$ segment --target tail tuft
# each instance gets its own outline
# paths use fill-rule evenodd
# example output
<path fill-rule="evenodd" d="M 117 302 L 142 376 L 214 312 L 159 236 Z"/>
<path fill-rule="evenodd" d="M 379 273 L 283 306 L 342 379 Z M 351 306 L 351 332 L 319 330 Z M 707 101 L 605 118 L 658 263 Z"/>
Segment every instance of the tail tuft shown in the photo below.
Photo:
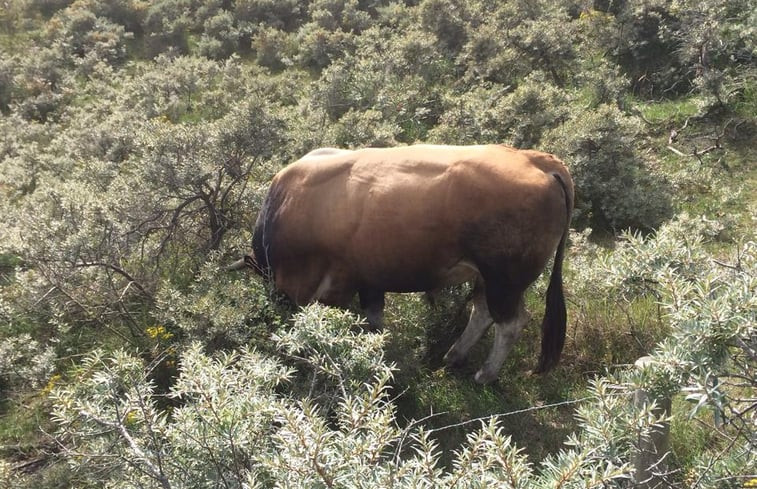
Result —
<path fill-rule="evenodd" d="M 562 286 L 561 266 L 557 263 L 562 261 L 563 242 L 562 240 L 555 259 L 555 263 L 547 292 L 545 314 L 542 325 L 542 342 L 540 360 L 535 373 L 546 373 L 555 367 L 559 361 L 564 344 L 566 333 L 567 315 Z"/>
<path fill-rule="evenodd" d="M 555 173 L 554 176 L 562 188 L 565 198 L 567 213 L 567 220 L 564 232 L 558 245 L 554 261 L 553 268 L 547 292 L 545 313 L 542 325 L 542 341 L 540 358 L 536 373 L 546 373 L 555 367 L 559 361 L 565 341 L 567 316 L 562 283 L 562 267 L 565 248 L 569 230 L 570 218 L 572 207 L 572 198 L 561 176 Z"/>

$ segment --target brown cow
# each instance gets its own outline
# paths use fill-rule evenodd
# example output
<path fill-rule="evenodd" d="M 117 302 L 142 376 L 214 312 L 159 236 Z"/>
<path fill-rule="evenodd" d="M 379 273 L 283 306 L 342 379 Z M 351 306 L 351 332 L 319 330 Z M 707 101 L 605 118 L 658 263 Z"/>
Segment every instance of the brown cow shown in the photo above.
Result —
<path fill-rule="evenodd" d="M 253 256 L 245 256 L 245 263 L 275 281 L 275 287 L 300 306 L 314 301 L 345 308 L 357 293 L 371 326 L 381 326 L 385 292 L 431 291 L 449 285 L 473 281 L 473 307 L 467 328 L 445 356 L 447 363 L 458 364 L 493 323 L 496 330 L 490 355 L 474 378 L 480 383 L 494 382 L 510 349 L 528 320 L 523 303 L 524 290 L 538 278 L 551 256 L 556 253 L 546 301 L 541 356 L 537 371 L 548 371 L 558 362 L 565 338 L 566 316 L 561 274 L 563 255 L 573 202 L 573 182 L 564 164 L 552 155 L 534 151 L 518 150 L 500 145 L 458 146 L 417 145 L 406 147 L 349 151 L 331 148 L 317 149 L 275 175 L 254 229 Z"/>

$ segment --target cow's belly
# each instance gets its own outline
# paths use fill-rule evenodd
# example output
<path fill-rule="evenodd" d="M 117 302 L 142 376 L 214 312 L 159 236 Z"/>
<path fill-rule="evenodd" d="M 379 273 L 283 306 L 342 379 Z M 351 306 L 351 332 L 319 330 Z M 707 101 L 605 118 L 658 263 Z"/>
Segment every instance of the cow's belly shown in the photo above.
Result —
<path fill-rule="evenodd" d="M 363 274 L 358 280 L 363 287 L 389 292 L 396 292 L 400 293 L 428 291 L 451 285 L 472 281 L 479 275 L 478 269 L 472 262 L 465 260 L 460 260 L 451 264 L 432 266 L 428 263 L 421 263 L 409 264 L 401 269 L 395 266 L 379 267 L 372 270 L 363 270 Z"/>

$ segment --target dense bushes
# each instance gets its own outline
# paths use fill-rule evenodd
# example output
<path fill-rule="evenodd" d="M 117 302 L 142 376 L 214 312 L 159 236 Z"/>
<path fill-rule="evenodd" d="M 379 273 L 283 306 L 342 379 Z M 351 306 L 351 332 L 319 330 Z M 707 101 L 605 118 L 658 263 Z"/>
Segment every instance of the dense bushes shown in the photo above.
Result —
<path fill-rule="evenodd" d="M 749 2 L 574 2 L 462 0 L 384 1 L 161 0 L 156 2 L 87 0 L 11 0 L 0 14 L 0 417 L 0 485 L 52 487 L 61 479 L 82 487 L 269 487 L 285 479 L 294 487 L 334 486 L 401 487 L 550 486 L 559 481 L 580 485 L 627 486 L 636 440 L 659 421 L 649 410 L 633 411 L 628 396 L 637 387 L 675 394 L 679 423 L 710 423 L 709 408 L 729 421 L 675 462 L 687 473 L 670 473 L 669 484 L 735 480 L 754 470 L 748 389 L 754 389 L 754 254 L 748 196 L 754 194 L 750 136 L 754 131 L 754 39 Z M 509 377 L 487 390 L 471 386 L 435 364 L 466 315 L 461 305 L 426 306 L 417 298 L 390 301 L 388 315 L 397 324 L 385 334 L 360 334 L 360 320 L 351 314 L 315 306 L 294 312 L 257 278 L 223 273 L 222 267 L 248 249 L 252 224 L 273 173 L 316 146 L 388 146 L 422 141 L 450 144 L 501 143 L 553 151 L 569 165 L 577 185 L 576 228 L 566 275 L 572 329 L 565 355 L 570 366 L 543 380 L 514 373 L 528 369 L 537 327 L 528 328 L 512 356 Z M 472 417 L 584 397 L 576 426 L 567 410 L 548 417 L 536 407 L 528 420 L 536 435 L 518 423 L 467 424 Z M 639 375 L 607 364 L 627 362 L 656 351 L 652 368 Z M 32 474 L 21 474 L 15 461 L 33 456 L 50 464 Z M 575 426 L 578 430 L 564 451 L 558 441 Z M 37 412 L 47 438 L 29 418 L 29 407 Z M 612 251 L 594 245 L 589 236 L 611 243 Z M 461 302 L 468 291 L 462 288 L 447 295 Z M 673 216 L 683 206 L 699 217 Z M 586 370 L 599 375 L 588 387 Z"/>
<path fill-rule="evenodd" d="M 168 416 L 153 397 L 155 387 L 148 381 L 150 366 L 120 351 L 108 356 L 92 353 L 72 375 L 74 381 L 53 389 L 54 411 L 62 439 L 76 447 L 76 468 L 85 477 L 106 462 L 112 483 L 159 484 L 165 487 L 193 487 L 224 482 L 229 487 L 262 487 L 286 480 L 292 487 L 351 486 L 362 484 L 381 487 L 477 487 L 482 482 L 509 487 L 551 486 L 555 482 L 623 487 L 633 472 L 631 463 L 638 439 L 662 422 L 651 406 L 638 410 L 630 409 L 635 388 L 663 395 L 685 390 L 694 416 L 703 406 L 712 406 L 738 429 L 728 452 L 715 459 L 700 457 L 687 477 L 737 484 L 757 467 L 750 445 L 749 402 L 731 387 L 754 381 L 749 360 L 755 325 L 753 289 L 755 257 L 753 245 L 739 251 L 739 268 L 704 271 L 696 258 L 696 285 L 674 276 L 675 259 L 648 269 L 646 279 L 661 279 L 653 288 L 663 299 L 674 335 L 657 350 L 649 367 L 641 371 L 621 370 L 612 376 L 595 380 L 577 413 L 582 430 L 568 440 L 570 447 L 541 462 L 538 474 L 493 420 L 468 436 L 449 472 L 441 471 L 438 448 L 430 435 L 412 423 L 404 430 L 395 425 L 395 407 L 389 400 L 391 374 L 381 357 L 382 335 L 350 333 L 351 315 L 316 306 L 304 309 L 295 319 L 294 328 L 275 339 L 283 361 L 249 350 L 209 357 L 196 344 L 184 350 L 179 361 L 179 374 L 168 396 L 181 402 Z M 633 262 L 649 254 L 651 248 L 661 247 L 683 252 L 681 244 L 671 242 L 675 229 L 654 239 L 631 241 L 622 253 Z M 309 389 L 294 397 L 279 395 L 277 387 L 295 375 L 305 375 Z M 628 274 L 613 263 L 595 268 L 597 276 L 611 277 Z M 294 359 L 300 370 L 283 366 Z M 689 245 L 697 253 L 702 243 Z M 735 368 L 746 376 L 729 373 Z M 589 286 L 604 287 L 594 280 Z M 674 484 L 676 477 L 663 476 Z M 721 379 L 713 385 L 713 374 Z"/>

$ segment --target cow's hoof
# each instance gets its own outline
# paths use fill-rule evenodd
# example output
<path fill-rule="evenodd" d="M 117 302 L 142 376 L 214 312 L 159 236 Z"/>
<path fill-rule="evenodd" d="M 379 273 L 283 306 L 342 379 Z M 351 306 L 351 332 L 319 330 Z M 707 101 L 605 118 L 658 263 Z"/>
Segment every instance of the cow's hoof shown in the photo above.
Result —
<path fill-rule="evenodd" d="M 478 383 L 484 385 L 493 383 L 498 378 L 498 372 L 493 372 L 487 371 L 485 368 L 480 370 L 475 374 L 474 379 Z"/>
<path fill-rule="evenodd" d="M 465 357 L 450 349 L 444 356 L 444 361 L 449 367 L 454 368 L 459 368 L 463 366 L 465 361 Z"/>

